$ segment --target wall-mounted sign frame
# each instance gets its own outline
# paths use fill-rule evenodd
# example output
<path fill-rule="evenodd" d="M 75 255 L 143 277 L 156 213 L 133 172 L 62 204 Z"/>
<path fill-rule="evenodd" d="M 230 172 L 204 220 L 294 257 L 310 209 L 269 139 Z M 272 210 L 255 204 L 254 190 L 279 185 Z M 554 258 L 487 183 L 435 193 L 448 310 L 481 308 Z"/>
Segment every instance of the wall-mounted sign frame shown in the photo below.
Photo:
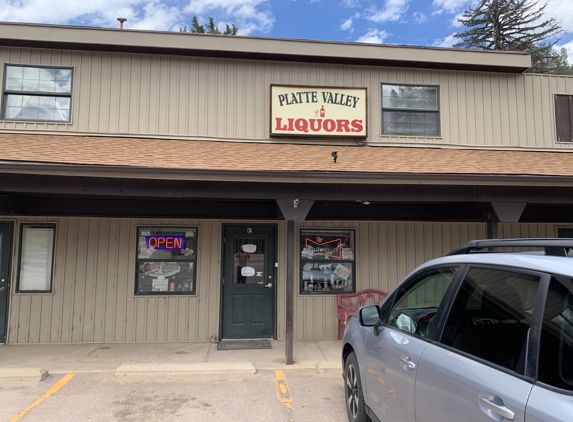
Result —
<path fill-rule="evenodd" d="M 326 87 L 312 86 L 271 85 L 270 90 L 271 95 L 270 132 L 270 137 L 315 137 L 338 138 L 367 138 L 368 134 L 367 116 L 368 112 L 367 97 L 367 88 Z"/>

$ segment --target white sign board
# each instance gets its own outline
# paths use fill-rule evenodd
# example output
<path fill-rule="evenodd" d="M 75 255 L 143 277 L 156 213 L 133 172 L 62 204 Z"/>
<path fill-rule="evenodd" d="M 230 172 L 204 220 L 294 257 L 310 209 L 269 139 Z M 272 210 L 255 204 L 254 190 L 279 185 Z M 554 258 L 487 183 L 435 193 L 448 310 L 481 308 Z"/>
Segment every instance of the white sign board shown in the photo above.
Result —
<path fill-rule="evenodd" d="M 248 267 L 242 267 L 241 270 L 241 276 L 248 277 L 254 276 L 255 274 L 255 269 L 252 267 Z"/>
<path fill-rule="evenodd" d="M 270 136 L 322 137 L 339 138 L 347 137 L 354 138 L 367 138 L 367 88 L 357 88 L 315 87 L 271 85 L 271 111 Z"/>
<path fill-rule="evenodd" d="M 247 253 L 255 253 L 257 249 L 257 246 L 252 244 L 246 244 L 242 246 L 242 250 Z"/>

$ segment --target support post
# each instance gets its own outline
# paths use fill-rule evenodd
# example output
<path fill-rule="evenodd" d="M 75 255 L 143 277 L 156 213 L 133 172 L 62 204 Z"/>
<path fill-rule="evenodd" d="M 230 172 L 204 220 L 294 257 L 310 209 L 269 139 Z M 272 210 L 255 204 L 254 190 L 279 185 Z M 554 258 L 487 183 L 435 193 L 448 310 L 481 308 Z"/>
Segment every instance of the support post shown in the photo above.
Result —
<path fill-rule="evenodd" d="M 497 239 L 499 238 L 498 231 L 498 222 L 499 221 L 490 219 L 488 220 L 487 221 L 487 238 L 490 239 Z"/>
<path fill-rule="evenodd" d="M 287 221 L 287 264 L 286 297 L 286 330 L 285 353 L 286 365 L 294 365 L 293 350 L 294 317 L 294 274 L 295 240 L 295 225 L 294 221 Z"/>

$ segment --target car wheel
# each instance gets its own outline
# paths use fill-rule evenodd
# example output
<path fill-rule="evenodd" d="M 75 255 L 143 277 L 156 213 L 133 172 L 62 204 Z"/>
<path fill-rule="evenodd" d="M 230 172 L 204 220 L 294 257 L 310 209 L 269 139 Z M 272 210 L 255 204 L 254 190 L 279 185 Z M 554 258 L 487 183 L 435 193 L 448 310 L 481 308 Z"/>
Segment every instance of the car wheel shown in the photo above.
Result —
<path fill-rule="evenodd" d="M 371 420 L 366 413 L 364 399 L 361 382 L 359 369 L 357 359 L 355 353 L 351 353 L 347 358 L 345 366 L 344 376 L 345 386 L 345 397 L 346 407 L 349 419 L 352 422 L 367 422 Z"/>

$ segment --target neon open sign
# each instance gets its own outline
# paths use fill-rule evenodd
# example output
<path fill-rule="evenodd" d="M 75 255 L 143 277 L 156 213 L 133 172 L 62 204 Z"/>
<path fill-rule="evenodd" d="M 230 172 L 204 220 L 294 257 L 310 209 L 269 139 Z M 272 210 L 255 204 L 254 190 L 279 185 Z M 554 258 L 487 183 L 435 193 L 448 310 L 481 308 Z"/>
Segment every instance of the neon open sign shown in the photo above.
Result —
<path fill-rule="evenodd" d="M 185 243 L 185 237 L 176 235 L 151 235 L 146 237 L 146 241 L 147 249 L 164 250 L 183 250 Z"/>

